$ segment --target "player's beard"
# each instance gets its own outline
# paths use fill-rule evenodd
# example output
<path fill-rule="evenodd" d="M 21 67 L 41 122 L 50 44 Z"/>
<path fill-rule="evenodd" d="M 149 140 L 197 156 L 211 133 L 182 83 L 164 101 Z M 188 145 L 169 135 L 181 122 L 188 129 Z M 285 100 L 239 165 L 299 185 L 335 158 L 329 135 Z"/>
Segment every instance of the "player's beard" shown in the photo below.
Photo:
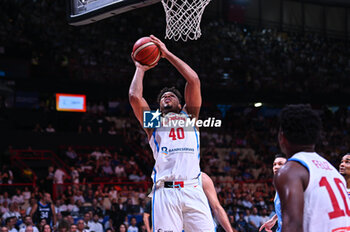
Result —
<path fill-rule="evenodd" d="M 165 110 L 171 110 L 172 108 L 173 107 L 169 104 L 165 104 L 164 107 Z"/>
<path fill-rule="evenodd" d="M 163 107 L 162 113 L 166 114 L 171 112 L 175 113 L 179 113 L 180 111 L 181 110 L 177 107 L 171 104 L 164 104 Z"/>

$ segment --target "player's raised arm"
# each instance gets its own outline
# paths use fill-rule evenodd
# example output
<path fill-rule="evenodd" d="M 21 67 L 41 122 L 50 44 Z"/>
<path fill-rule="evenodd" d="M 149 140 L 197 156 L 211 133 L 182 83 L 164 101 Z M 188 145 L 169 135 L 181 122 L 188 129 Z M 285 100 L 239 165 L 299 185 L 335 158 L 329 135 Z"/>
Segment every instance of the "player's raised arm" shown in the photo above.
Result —
<path fill-rule="evenodd" d="M 144 98 L 143 97 L 143 80 L 145 72 L 155 66 L 148 66 L 142 65 L 138 62 L 134 60 L 132 55 L 131 55 L 136 67 L 135 73 L 129 89 L 129 101 L 133 109 L 135 115 L 139 122 L 143 125 L 143 111 L 147 110 L 151 110 L 148 104 Z M 151 137 L 152 130 L 148 128 L 144 128 L 149 138 Z"/>
<path fill-rule="evenodd" d="M 198 118 L 201 105 L 202 102 L 200 86 L 200 81 L 198 76 L 196 72 L 187 64 L 168 50 L 163 42 L 162 42 L 157 38 L 152 35 L 150 37 L 154 43 L 158 45 L 161 51 L 161 56 L 169 61 L 181 74 L 185 78 L 187 82 L 185 88 L 185 103 L 184 108 L 188 113 L 192 115 L 192 117 Z"/>

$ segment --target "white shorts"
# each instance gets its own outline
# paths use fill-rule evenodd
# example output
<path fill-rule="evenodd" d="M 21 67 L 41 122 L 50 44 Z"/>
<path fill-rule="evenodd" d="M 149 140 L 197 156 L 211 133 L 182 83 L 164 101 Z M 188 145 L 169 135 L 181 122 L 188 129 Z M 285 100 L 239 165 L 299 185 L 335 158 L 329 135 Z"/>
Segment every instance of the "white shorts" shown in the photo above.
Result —
<path fill-rule="evenodd" d="M 153 232 L 182 232 L 183 230 L 186 232 L 214 232 L 215 228 L 209 204 L 198 178 L 194 184 L 184 185 L 183 187 L 171 188 L 164 187 L 164 182 L 161 186 L 157 186 L 153 194 L 152 201 L 152 216 Z"/>

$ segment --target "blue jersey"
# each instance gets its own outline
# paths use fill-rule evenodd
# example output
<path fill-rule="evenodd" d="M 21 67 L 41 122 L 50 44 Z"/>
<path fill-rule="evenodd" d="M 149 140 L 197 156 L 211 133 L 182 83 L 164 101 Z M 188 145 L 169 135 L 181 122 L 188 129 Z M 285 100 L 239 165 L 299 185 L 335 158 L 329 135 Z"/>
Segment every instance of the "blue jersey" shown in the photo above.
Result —
<path fill-rule="evenodd" d="M 277 224 L 278 222 L 278 227 L 276 231 L 277 232 L 281 232 L 282 225 L 282 221 L 281 204 L 280 199 L 278 194 L 277 191 L 274 199 L 274 201 L 275 211 L 278 218 Z"/>
<path fill-rule="evenodd" d="M 52 220 L 53 214 L 51 206 L 51 203 L 46 203 L 48 204 L 44 205 L 39 201 L 38 202 L 38 207 L 36 212 L 37 216 L 37 222 L 40 222 L 41 219 L 45 219 L 47 224 L 52 225 Z"/>

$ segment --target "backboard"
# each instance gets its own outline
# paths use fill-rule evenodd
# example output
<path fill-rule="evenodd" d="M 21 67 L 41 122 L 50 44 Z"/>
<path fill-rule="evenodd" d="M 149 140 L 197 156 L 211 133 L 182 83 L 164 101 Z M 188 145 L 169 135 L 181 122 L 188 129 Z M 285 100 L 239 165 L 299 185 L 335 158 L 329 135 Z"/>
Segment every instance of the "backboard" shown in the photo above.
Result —
<path fill-rule="evenodd" d="M 125 12 L 138 8 L 144 7 L 161 1 L 159 0 L 67 0 L 67 14 L 68 24 L 77 26 L 91 23 Z"/>

